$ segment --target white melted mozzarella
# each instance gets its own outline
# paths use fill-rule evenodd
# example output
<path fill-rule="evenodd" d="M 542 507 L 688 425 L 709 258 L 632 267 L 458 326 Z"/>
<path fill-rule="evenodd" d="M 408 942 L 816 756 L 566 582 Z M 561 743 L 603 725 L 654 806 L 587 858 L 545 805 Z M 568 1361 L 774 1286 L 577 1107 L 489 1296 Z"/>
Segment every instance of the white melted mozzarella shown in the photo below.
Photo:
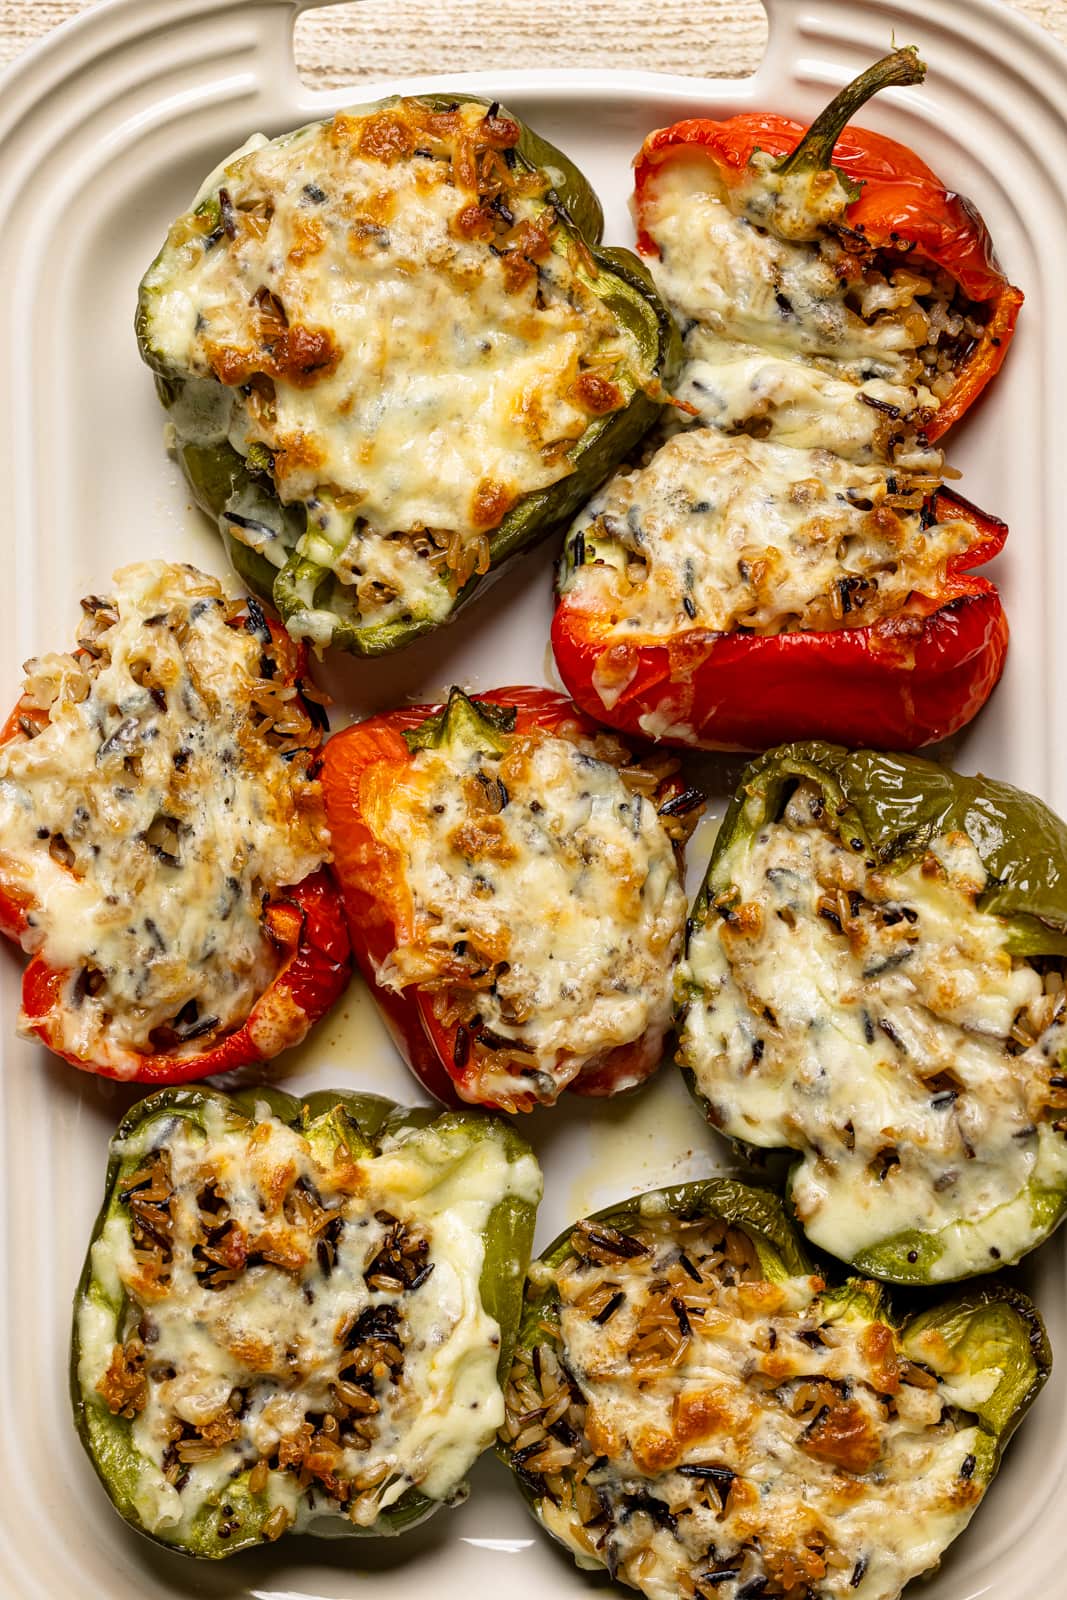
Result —
<path fill-rule="evenodd" d="M 848 203 L 842 188 L 812 195 L 810 177 L 791 181 L 790 193 L 758 156 L 750 177 L 729 188 L 705 155 L 677 153 L 653 174 L 642 202 L 642 222 L 659 253 L 650 263 L 657 286 L 682 326 L 688 365 L 677 391 L 708 422 L 729 431 L 754 430 L 798 447 L 825 448 L 860 463 L 888 457 L 887 421 L 920 425 L 937 410 L 952 378 L 947 357 L 937 377 L 937 344 L 943 333 L 956 336 L 964 324 L 944 303 L 944 288 L 905 264 L 881 272 L 852 257 L 830 231 Z"/>
<path fill-rule="evenodd" d="M 674 434 L 644 466 L 617 474 L 591 501 L 571 529 L 583 535 L 584 562 L 569 579 L 567 591 L 612 620 L 615 636 L 670 635 L 694 626 L 727 633 L 741 627 L 762 634 L 862 626 L 904 607 L 910 595 L 943 581 L 945 561 L 966 551 L 975 536 L 971 525 L 959 519 L 924 527 L 920 509 L 904 509 L 896 495 L 907 485 L 880 466 L 859 467 L 825 450 L 803 450 L 702 428 Z M 922 493 L 902 496 L 913 507 Z M 611 706 L 607 685 L 601 697 Z"/>
<path fill-rule="evenodd" d="M 347 1518 L 366 1528 L 414 1487 L 434 1501 L 450 1498 L 503 1419 L 503 1402 L 497 1379 L 501 1329 L 482 1304 L 483 1235 L 494 1207 L 510 1196 L 537 1204 L 541 1176 L 532 1155 L 510 1160 L 498 1138 L 472 1140 L 468 1130 L 432 1128 L 389 1142 L 375 1158 L 328 1157 L 263 1106 L 249 1125 L 209 1106 L 205 1135 L 179 1119 L 135 1136 L 122 1153 L 149 1164 L 156 1148 L 167 1151 L 174 1244 L 162 1273 L 146 1263 L 121 1212 L 113 1216 L 92 1250 L 93 1276 L 114 1303 L 108 1310 L 88 1297 L 79 1307 L 79 1382 L 84 1393 L 110 1395 L 108 1371 L 131 1327 L 144 1335 L 146 1384 L 130 1433 L 142 1462 L 135 1503 L 148 1530 L 180 1543 L 199 1515 L 225 1501 L 228 1486 L 263 1464 L 250 1492 L 262 1495 L 283 1530 L 297 1531 L 320 1518 Z M 385 1333 L 385 1358 L 345 1412 L 346 1379 L 358 1388 L 359 1328 L 375 1318 Z M 419 1281 L 405 1286 L 378 1257 L 399 1225 L 418 1246 Z M 205 1223 L 220 1219 L 230 1224 L 223 1249 L 238 1266 L 213 1283 L 203 1252 Z M 306 1419 L 331 1413 L 349 1418 L 330 1434 Z M 225 1200 L 214 1214 L 199 1209 L 207 1185 Z"/>
<path fill-rule="evenodd" d="M 448 976 L 484 1025 L 500 1040 L 514 1043 L 494 1066 L 494 1051 L 480 1051 L 479 1093 L 499 1097 L 531 1092 L 550 1102 L 579 1071 L 615 1048 L 648 1037 L 654 1052 L 670 1026 L 673 969 L 681 944 L 687 907 L 672 846 L 649 800 L 628 790 L 615 766 L 591 756 L 563 737 L 514 735 L 505 754 L 449 748 L 418 751 L 400 792 L 390 791 L 388 813 L 376 820 L 376 833 L 398 853 L 412 905 L 411 930 L 379 977 L 395 989 Z M 472 968 L 494 981 L 471 984 Z"/>
<path fill-rule="evenodd" d="M 273 452 L 272 474 L 281 501 L 306 507 L 308 524 L 298 551 L 337 574 L 365 622 L 383 622 L 409 613 L 443 616 L 450 605 L 449 572 L 460 583 L 485 559 L 485 538 L 519 498 L 550 486 L 573 470 L 568 452 L 600 410 L 623 405 L 639 380 L 637 347 L 595 296 L 589 271 L 562 238 L 541 237 L 547 180 L 519 181 L 480 133 L 485 108 L 468 103 L 447 117 L 408 103 L 365 117 L 342 113 L 244 153 L 218 175 L 230 225 L 210 235 L 192 213 L 176 223 L 167 246 L 145 280 L 151 346 L 178 373 L 228 384 L 233 403 L 227 420 L 210 419 L 243 456 L 255 445 Z M 262 535 L 227 521 L 227 531 L 239 539 Z"/>
<path fill-rule="evenodd" d="M 243 627 L 228 624 L 231 606 L 216 580 L 190 568 L 154 562 L 118 572 L 113 599 L 92 602 L 97 624 L 86 653 L 44 656 L 28 663 L 23 703 L 30 728 L 35 709 L 48 711 L 47 724 L 30 739 L 20 734 L 0 749 L 0 885 L 29 908 L 22 946 L 70 977 L 49 1027 L 56 1047 L 124 1071 L 136 1068 L 136 1051 L 150 1052 L 152 1030 L 170 1025 L 187 1006 L 225 1031 L 240 1024 L 275 972 L 277 959 L 261 923 L 262 895 L 301 882 L 329 853 L 317 791 L 267 738 L 272 713 L 282 722 L 288 713 L 261 672 L 261 644 Z"/>
<path fill-rule="evenodd" d="M 687 1002 L 680 1047 L 715 1124 L 730 1136 L 763 1146 L 788 1146 L 802 1154 L 791 1183 L 794 1205 L 811 1240 L 843 1259 L 854 1261 L 901 1235 L 937 1236 L 922 1269 L 933 1280 L 950 1280 L 1019 1259 L 1048 1227 L 1041 1203 L 1067 1186 L 1067 1140 L 1054 1128 L 1048 1074 L 1056 1072 L 1052 1022 L 1062 1009 L 1062 978 L 1047 978 L 1007 952 L 1004 924 L 974 904 L 987 876 L 971 841 L 963 834 L 936 840 L 926 858 L 903 869 L 874 869 L 812 817 L 812 796 L 801 788 L 783 819 L 738 842 L 716 869 L 725 915 L 713 910 L 693 938 L 678 978 Z"/>
<path fill-rule="evenodd" d="M 678 1231 L 669 1224 L 637 1234 L 649 1249 L 642 1258 L 587 1264 L 573 1258 L 558 1271 L 561 1351 L 582 1396 L 582 1442 L 594 1515 L 583 1525 L 581 1501 L 556 1503 L 548 1493 L 540 1501 L 540 1517 L 586 1567 L 610 1560 L 621 1578 L 654 1600 L 671 1600 L 712 1587 L 728 1600 L 741 1596 L 807 1594 L 814 1600 L 896 1600 L 907 1581 L 932 1567 L 971 1517 L 983 1490 L 974 1473 L 985 1446 L 978 1428 L 951 1408 L 975 1401 L 967 1383 L 908 1367 L 894 1333 L 863 1297 L 826 1296 L 821 1278 L 766 1280 L 755 1266 L 738 1273 L 731 1255 L 712 1266 L 699 1226 Z"/>

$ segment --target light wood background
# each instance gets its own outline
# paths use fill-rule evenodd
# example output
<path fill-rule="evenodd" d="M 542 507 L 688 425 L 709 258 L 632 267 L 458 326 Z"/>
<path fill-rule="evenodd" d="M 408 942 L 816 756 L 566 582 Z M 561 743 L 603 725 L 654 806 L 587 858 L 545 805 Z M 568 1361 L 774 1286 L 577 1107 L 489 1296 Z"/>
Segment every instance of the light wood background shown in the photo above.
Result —
<path fill-rule="evenodd" d="M 751 72 L 760 57 L 766 32 L 760 0 L 472 0 L 368 0 L 363 4 L 334 5 L 302 16 L 297 27 L 297 58 L 306 81 L 322 88 L 405 72 L 454 71 L 477 67 L 545 65 L 634 67 L 721 76 Z M 88 9 L 95 0 L 0 0 L 0 66 L 16 58 L 23 49 L 64 21 Z M 1004 0 L 1049 31 L 1067 46 L 1067 0 Z"/>

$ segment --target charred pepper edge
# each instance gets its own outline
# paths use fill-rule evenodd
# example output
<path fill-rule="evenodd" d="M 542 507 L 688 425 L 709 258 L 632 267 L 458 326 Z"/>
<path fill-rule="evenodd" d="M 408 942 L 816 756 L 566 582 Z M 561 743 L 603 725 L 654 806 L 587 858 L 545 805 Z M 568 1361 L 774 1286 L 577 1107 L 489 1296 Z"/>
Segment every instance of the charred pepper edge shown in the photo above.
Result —
<path fill-rule="evenodd" d="M 687 958 L 693 935 L 706 927 L 714 895 L 727 885 L 716 881 L 716 869 L 737 840 L 780 816 L 791 787 L 804 779 L 819 784 L 827 801 L 826 818 L 844 844 L 854 842 L 882 865 L 909 864 L 947 827 L 967 832 L 995 881 L 978 899 L 978 906 L 1010 924 L 1009 952 L 1019 955 L 1067 955 L 1067 826 L 1037 798 L 1001 781 L 963 775 L 916 755 L 853 750 L 823 741 L 802 741 L 769 750 L 746 766 L 720 826 L 707 868 L 687 922 L 683 960 Z M 987 1269 L 979 1266 L 953 1280 L 933 1281 L 926 1270 L 940 1256 L 939 1234 L 915 1229 L 886 1237 L 858 1254 L 850 1263 L 856 1270 L 904 1288 L 936 1287 L 983 1277 Z M 883 782 L 892 774 L 900 795 L 910 769 L 919 780 L 912 804 L 924 807 L 928 815 L 910 828 L 900 828 L 900 815 L 887 817 L 877 798 L 880 768 Z M 1022 1256 L 1044 1244 L 1067 1215 L 1067 1191 L 1058 1195 L 1027 1185 L 1032 1207 L 1042 1209 L 1038 1235 Z M 1033 813 L 1038 844 L 1032 856 L 1024 857 L 1021 883 L 1011 844 L 1018 833 L 988 825 L 1008 821 L 1010 810 Z M 1031 903 L 1028 873 L 1039 866 L 1046 871 L 1049 890 L 1062 894 L 1061 906 L 1046 905 L 1039 917 L 1024 908 Z M 676 1057 L 685 1084 L 708 1122 L 715 1127 L 712 1103 L 699 1086 L 694 1069 Z M 676 1033 L 680 1038 L 686 1014 L 700 988 L 679 983 L 676 987 Z M 778 1145 L 765 1148 L 794 1154 L 786 1179 L 787 1196 L 804 1154 Z M 972 834 L 965 822 L 980 814 L 986 825 Z"/>
<path fill-rule="evenodd" d="M 397 650 L 450 621 L 471 598 L 501 576 L 516 556 L 562 528 L 658 418 L 664 403 L 638 387 L 622 409 L 593 420 L 568 454 L 575 470 L 548 488 L 524 495 L 489 536 L 490 567 L 486 575 L 472 575 L 453 598 L 445 616 L 437 620 L 412 613 L 411 620 L 368 625 L 336 624 L 330 642 L 361 655 L 375 656 Z M 522 130 L 515 156 L 529 170 L 549 170 L 557 180 L 545 199 L 559 214 L 562 228 L 588 249 L 598 276 L 589 286 L 638 341 L 655 382 L 667 381 L 681 357 L 678 329 L 655 291 L 651 275 L 636 255 L 626 249 L 600 246 L 604 217 L 595 191 L 569 158 L 515 118 Z M 275 606 L 283 618 L 306 605 L 295 593 L 297 582 L 310 589 L 316 609 L 331 610 L 331 600 L 349 600 L 329 569 L 295 556 L 281 570 L 244 545 L 222 526 L 224 505 L 231 495 L 254 481 L 245 461 L 228 442 L 210 448 L 179 440 L 177 458 L 197 504 L 214 521 L 238 576 L 260 597 Z M 141 356 L 156 375 L 159 398 L 168 410 L 185 382 L 152 349 L 149 333 L 151 295 L 141 284 L 134 327 Z M 461 102 L 491 107 L 482 97 L 438 93 L 413 97 L 437 111 Z M 351 116 L 367 115 L 399 102 L 400 95 L 347 110 Z M 168 248 L 165 243 L 148 269 L 150 273 Z M 271 496 L 286 514 L 289 510 L 272 491 Z"/>
<path fill-rule="evenodd" d="M 272 1115 L 300 1132 L 340 1111 L 346 1120 L 335 1132 L 351 1146 L 356 1133 L 361 1157 L 378 1155 L 384 1142 L 436 1127 L 466 1130 L 474 1143 L 486 1138 L 499 1139 L 511 1164 L 533 1154 L 528 1144 L 510 1125 L 496 1118 L 462 1111 L 441 1113 L 430 1107 L 406 1108 L 382 1096 L 354 1091 L 318 1091 L 301 1100 L 268 1085 L 227 1094 L 205 1087 L 164 1088 L 134 1105 L 123 1118 L 110 1143 L 103 1202 L 93 1227 L 73 1302 L 69 1387 L 76 1429 L 94 1469 L 117 1512 L 141 1535 L 168 1550 L 195 1558 L 219 1559 L 265 1543 L 261 1528 L 268 1509 L 264 1498 L 247 1491 L 247 1472 L 226 1487 L 226 1500 L 255 1519 L 247 1536 L 221 1541 L 213 1531 L 218 1506 L 213 1503 L 201 1511 L 203 1548 L 180 1544 L 144 1527 L 130 1495 L 116 1479 L 135 1451 L 129 1441 L 130 1422 L 111 1414 L 82 1390 L 78 1370 L 81 1353 L 79 1320 L 86 1301 L 102 1301 L 121 1319 L 127 1296 L 116 1303 L 105 1294 L 93 1269 L 92 1251 L 108 1220 L 126 1212 L 117 1190 L 121 1179 L 136 1168 L 141 1156 L 126 1157 L 121 1145 L 151 1122 L 182 1119 L 202 1128 L 204 1108 L 213 1104 L 248 1121 L 257 1103 L 266 1102 Z M 512 1195 L 492 1207 L 482 1237 L 486 1249 L 478 1288 L 483 1307 L 500 1324 L 499 1382 L 507 1376 L 517 1339 L 526 1266 L 530 1258 L 537 1207 Z M 356 1537 L 397 1535 L 426 1518 L 443 1504 L 411 1488 L 368 1529 L 344 1521 L 330 1531 Z"/>
<path fill-rule="evenodd" d="M 987 1485 L 997 1473 L 1005 1446 L 1051 1374 L 1053 1355 L 1043 1320 L 1035 1304 L 1011 1284 L 994 1279 L 911 1309 L 907 1292 L 896 1291 L 896 1298 L 882 1285 L 849 1275 L 827 1285 L 824 1295 L 827 1300 L 853 1299 L 861 1303 L 863 1314 L 889 1323 L 903 1350 L 916 1334 L 963 1317 L 966 1323 L 960 1345 L 970 1336 L 973 1315 L 997 1307 L 1018 1339 L 1031 1372 L 1020 1392 L 1012 1393 L 1012 1375 L 1003 1373 L 992 1394 L 972 1413 L 991 1447 L 977 1471 Z M 773 1280 L 824 1272 L 806 1252 L 800 1233 L 775 1191 L 721 1177 L 648 1191 L 590 1214 L 585 1220 L 607 1223 L 622 1230 L 667 1214 L 686 1220 L 702 1215 L 741 1229 L 751 1238 L 764 1271 Z M 528 1279 L 526 1303 L 516 1349 L 527 1349 L 550 1336 L 557 1348 L 563 1344 L 559 1331 L 549 1335 L 545 1326 L 560 1298 L 554 1283 L 537 1291 Z M 530 1267 L 557 1268 L 570 1253 L 574 1224 L 564 1229 Z M 541 1526 L 540 1497 L 512 1466 L 523 1499 Z M 1007 1386 L 1011 1409 L 999 1421 L 994 1415 L 995 1401 Z M 512 1450 L 498 1437 L 495 1453 L 510 1468 Z M 830 1273 L 841 1266 L 825 1257 Z"/>

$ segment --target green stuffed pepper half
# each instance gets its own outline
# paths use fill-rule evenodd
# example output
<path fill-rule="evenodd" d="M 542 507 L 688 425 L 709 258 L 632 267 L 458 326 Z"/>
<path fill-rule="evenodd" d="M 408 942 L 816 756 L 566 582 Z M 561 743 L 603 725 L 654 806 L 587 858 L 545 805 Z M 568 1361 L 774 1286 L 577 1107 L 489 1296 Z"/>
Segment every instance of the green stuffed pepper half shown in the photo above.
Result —
<path fill-rule="evenodd" d="M 680 976 L 680 1061 L 712 1124 L 743 1144 L 798 1151 L 790 1182 L 791 1203 L 810 1240 L 866 1273 L 915 1285 L 958 1280 L 1016 1261 L 1048 1236 L 1067 1210 L 1067 1084 L 1064 973 L 1067 956 L 1067 828 L 1040 801 L 1001 782 L 956 774 L 919 758 L 807 743 L 772 750 L 747 767 L 719 834 L 691 922 Z"/>
<path fill-rule="evenodd" d="M 372 655 L 394 650 L 446 621 L 508 558 L 567 522 L 657 418 L 665 397 L 661 382 L 677 352 L 677 333 L 636 256 L 599 246 L 603 216 L 593 191 L 567 158 L 498 106 L 464 96 L 430 95 L 353 108 L 269 141 L 256 137 L 207 180 L 192 209 L 177 220 L 140 287 L 136 334 L 172 423 L 172 441 L 197 501 L 216 520 L 240 577 L 261 597 L 272 600 L 293 636 Z"/>
<path fill-rule="evenodd" d="M 504 1417 L 500 1381 L 510 1362 L 542 1179 L 526 1143 L 499 1122 L 469 1114 L 406 1111 L 376 1096 L 327 1092 L 301 1102 L 272 1089 L 234 1095 L 180 1089 L 161 1092 L 131 1109 L 112 1143 L 105 1198 L 76 1296 L 71 1373 L 75 1417 L 84 1445 L 116 1509 L 139 1531 L 188 1555 L 216 1559 L 290 1532 L 397 1534 L 466 1492 L 463 1479 Z"/>
<path fill-rule="evenodd" d="M 723 1178 L 646 1193 L 570 1228 L 531 1268 L 526 1309 L 506 1392 L 507 1414 L 498 1449 L 514 1470 L 537 1519 L 586 1568 L 601 1567 L 654 1600 L 893 1600 L 910 1579 L 936 1566 L 945 1548 L 965 1527 L 997 1468 L 1005 1442 L 1046 1380 L 1052 1361 L 1040 1317 L 1025 1296 L 991 1282 L 903 1320 L 894 1313 L 880 1285 L 857 1278 L 831 1285 L 813 1270 L 777 1196 Z"/>

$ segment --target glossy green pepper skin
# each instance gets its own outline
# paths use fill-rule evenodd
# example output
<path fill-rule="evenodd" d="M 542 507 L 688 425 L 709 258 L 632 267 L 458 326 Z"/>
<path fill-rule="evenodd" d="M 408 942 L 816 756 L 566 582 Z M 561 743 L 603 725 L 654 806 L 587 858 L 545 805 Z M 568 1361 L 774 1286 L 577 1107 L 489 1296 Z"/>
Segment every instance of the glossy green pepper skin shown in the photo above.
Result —
<path fill-rule="evenodd" d="M 745 769 L 720 829 L 687 932 L 687 958 L 695 937 L 716 918 L 715 901 L 731 889 L 729 859 L 736 847 L 746 847 L 767 824 L 779 820 L 798 781 L 814 784 L 821 793 L 827 819 L 840 840 L 889 873 L 919 861 L 936 838 L 955 831 L 968 835 L 990 877 L 975 906 L 999 920 L 1010 956 L 1059 962 L 1067 955 L 1067 826 L 1037 798 L 998 780 L 961 775 L 917 756 L 855 750 L 815 741 L 784 746 L 761 755 Z M 1021 1248 L 992 1249 L 959 1272 L 938 1264 L 946 1246 L 941 1233 L 916 1227 L 885 1238 L 847 1259 L 857 1270 L 895 1283 L 917 1285 L 954 1281 L 1012 1263 L 1047 1238 L 1067 1214 L 1067 1185 L 1043 1180 L 1036 1172 L 1026 1187 L 1031 1225 Z M 678 982 L 679 1032 L 683 1035 L 690 1008 L 702 1004 L 703 988 L 684 968 Z M 688 1085 L 711 1122 L 721 1123 L 688 1062 L 683 1044 L 679 1060 Z M 1053 1031 L 1051 1063 L 1067 1064 L 1067 1034 Z"/>
<path fill-rule="evenodd" d="M 596 1212 L 588 1219 L 629 1235 L 651 1221 L 720 1220 L 748 1235 L 764 1278 L 774 1284 L 814 1275 L 824 1285 L 817 1302 L 830 1320 L 883 1324 L 892 1331 L 899 1358 L 919 1364 L 936 1377 L 958 1382 L 961 1374 L 978 1380 L 975 1403 L 965 1409 L 979 1436 L 964 1474 L 984 1490 L 998 1469 L 1005 1445 L 1050 1376 L 1052 1355 L 1042 1320 L 1031 1300 L 1010 1286 L 991 1279 L 917 1311 L 896 1308 L 882 1284 L 852 1276 L 829 1281 L 807 1252 L 777 1193 L 720 1177 L 650 1191 Z M 541 1370 L 533 1351 L 547 1344 L 557 1354 L 574 1396 L 582 1391 L 562 1339 L 559 1289 L 550 1277 L 574 1252 L 574 1227 L 566 1229 L 532 1265 L 516 1352 L 516 1367 Z M 529 1467 L 530 1447 L 516 1452 L 504 1429 L 497 1444 L 499 1456 L 515 1473 L 523 1498 L 542 1525 L 548 1487 Z M 691 1441 L 686 1460 L 713 1461 L 729 1457 L 730 1438 L 713 1429 Z M 684 1366 L 670 1376 L 673 1392 L 717 1369 L 702 1369 L 699 1359 L 691 1373 Z M 594 1524 L 596 1537 L 612 1530 L 611 1516 L 602 1497 L 603 1517 Z M 647 1479 L 652 1497 L 667 1494 L 666 1479 L 656 1474 Z M 580 1556 L 581 1566 L 612 1565 L 609 1550 L 593 1560 Z M 865 1596 L 864 1563 L 853 1572 L 853 1586 Z M 641 1377 L 639 1388 L 655 1386 L 656 1377 Z M 624 1503 L 636 1505 L 641 1497 L 628 1492 Z M 633 1443 L 629 1424 L 623 1424 L 628 1447 Z M 720 1549 L 718 1567 L 730 1559 Z M 876 1495 L 879 1481 L 878 1467 L 873 1474 Z M 823 1592 L 816 1582 L 808 1593 Z"/>
<path fill-rule="evenodd" d="M 329 1163 L 342 1145 L 356 1161 L 376 1156 L 386 1141 L 395 1149 L 399 1140 L 416 1150 L 423 1135 L 456 1142 L 442 1176 L 455 1167 L 481 1142 L 494 1141 L 509 1166 L 533 1160 L 527 1144 L 506 1123 L 464 1111 L 440 1115 L 430 1108 L 407 1109 L 377 1095 L 323 1090 L 300 1100 L 276 1088 L 260 1087 L 226 1095 L 204 1088 L 164 1089 L 133 1107 L 123 1119 L 112 1142 L 103 1201 L 75 1296 L 70 1369 L 71 1396 L 77 1430 L 93 1465 L 116 1509 L 134 1528 L 156 1542 L 190 1556 L 217 1560 L 264 1542 L 263 1524 L 271 1513 L 266 1494 L 250 1490 L 247 1469 L 206 1502 L 179 1537 L 146 1528 L 134 1495 L 145 1461 L 133 1445 L 131 1421 L 115 1415 L 80 1371 L 83 1348 L 82 1322 L 84 1317 L 103 1318 L 112 1343 L 119 1343 L 128 1300 L 116 1276 L 106 1282 L 93 1260 L 93 1247 L 107 1227 L 129 1225 L 130 1211 L 120 1192 L 122 1184 L 138 1167 L 149 1148 L 164 1148 L 178 1118 L 203 1130 L 207 1112 L 220 1112 L 239 1129 L 254 1121 L 256 1107 L 266 1102 L 272 1115 L 307 1138 L 314 1154 Z M 484 1257 L 478 1286 L 482 1308 L 500 1324 L 500 1352 L 497 1371 L 502 1380 L 509 1367 L 521 1310 L 524 1274 L 532 1246 L 537 1204 L 512 1193 L 493 1206 L 482 1234 Z M 300 1531 L 328 1535 L 396 1535 L 419 1523 L 445 1503 L 410 1487 L 369 1526 L 358 1526 L 342 1515 L 315 1518 Z"/>
<path fill-rule="evenodd" d="M 569 158 L 520 122 L 521 136 L 513 152 L 517 170 L 551 172 L 553 185 L 543 199 L 559 216 L 561 242 L 575 241 L 590 263 L 584 280 L 621 326 L 634 337 L 646 377 L 620 409 L 594 419 L 567 453 L 574 470 L 547 488 L 524 495 L 489 534 L 489 572 L 471 577 L 448 602 L 447 615 L 421 614 L 416 606 L 402 618 L 370 625 L 361 620 L 351 585 L 343 584 L 331 570 L 295 550 L 304 530 L 303 506 L 280 503 L 270 474 L 270 452 L 254 444 L 246 458 L 233 448 L 213 412 L 221 385 L 174 370 L 154 347 L 153 320 L 157 292 L 149 279 L 168 253 L 166 244 L 141 284 L 135 324 L 141 356 L 156 375 L 157 390 L 173 425 L 176 454 L 197 504 L 215 521 L 237 574 L 256 595 L 273 604 L 284 622 L 310 610 L 329 613 L 334 619 L 330 642 L 359 655 L 378 656 L 401 648 L 451 619 L 473 596 L 502 573 L 513 558 L 567 524 L 659 417 L 666 395 L 660 390 L 681 357 L 677 328 L 657 296 L 649 271 L 630 250 L 602 246 L 603 214 L 595 192 Z M 224 514 L 237 510 L 275 533 L 275 553 L 286 557 L 280 565 L 233 537 Z M 414 97 L 437 112 L 462 102 L 490 107 L 476 96 L 438 93 Z M 398 96 L 349 110 L 348 115 L 361 117 L 397 103 Z M 217 199 L 208 197 L 197 210 L 219 208 Z"/>

